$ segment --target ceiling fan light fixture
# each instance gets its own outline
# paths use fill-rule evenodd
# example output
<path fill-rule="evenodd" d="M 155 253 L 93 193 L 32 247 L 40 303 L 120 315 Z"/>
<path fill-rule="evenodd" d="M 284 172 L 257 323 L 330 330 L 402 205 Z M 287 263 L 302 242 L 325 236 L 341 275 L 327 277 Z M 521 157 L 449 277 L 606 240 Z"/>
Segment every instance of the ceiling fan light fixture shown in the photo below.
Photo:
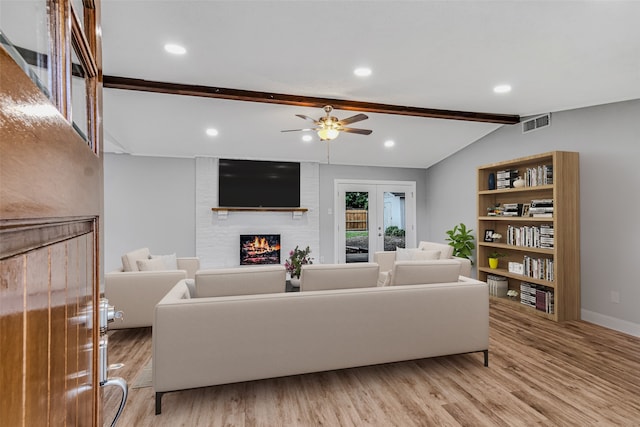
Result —
<path fill-rule="evenodd" d="M 331 128 L 322 128 L 317 131 L 317 133 L 321 140 L 332 140 L 338 137 L 339 133 L 339 131 L 335 129 Z"/>

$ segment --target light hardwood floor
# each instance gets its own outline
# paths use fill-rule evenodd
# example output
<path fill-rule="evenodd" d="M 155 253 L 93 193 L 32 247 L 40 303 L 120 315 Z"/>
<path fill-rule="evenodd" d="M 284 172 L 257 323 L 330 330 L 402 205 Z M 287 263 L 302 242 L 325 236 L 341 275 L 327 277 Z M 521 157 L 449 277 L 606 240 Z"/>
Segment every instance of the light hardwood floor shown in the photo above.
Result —
<path fill-rule="evenodd" d="M 129 400 L 117 426 L 444 426 L 640 426 L 640 339 L 582 321 L 556 323 L 491 302 L 489 368 L 484 368 L 482 353 L 443 357 L 219 386 L 168 393 L 163 398 L 162 415 L 154 416 L 154 393 L 151 387 L 130 390 Z M 127 366 L 110 374 L 124 377 L 131 384 L 151 357 L 151 329 L 143 328 L 110 332 L 110 363 L 123 362 Z M 105 425 L 113 418 L 120 395 L 116 389 L 104 393 Z"/>

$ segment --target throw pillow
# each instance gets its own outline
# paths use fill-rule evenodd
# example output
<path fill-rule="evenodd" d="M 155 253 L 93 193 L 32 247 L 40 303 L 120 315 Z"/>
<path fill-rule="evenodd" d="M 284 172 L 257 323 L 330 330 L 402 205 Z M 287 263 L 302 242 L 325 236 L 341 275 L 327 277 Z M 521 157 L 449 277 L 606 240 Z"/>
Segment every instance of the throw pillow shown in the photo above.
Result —
<path fill-rule="evenodd" d="M 137 267 L 139 271 L 160 271 L 167 270 L 167 266 L 163 260 L 159 258 L 154 258 L 156 259 L 137 260 Z"/>
<path fill-rule="evenodd" d="M 178 268 L 177 261 L 177 257 L 175 253 L 167 255 L 151 255 L 150 258 L 153 259 L 162 259 L 164 262 L 166 266 L 166 270 L 177 270 Z"/>
<path fill-rule="evenodd" d="M 396 256 L 395 260 L 398 261 L 409 261 L 413 259 L 416 252 L 420 251 L 420 249 L 416 248 L 405 249 L 405 248 L 396 247 Z"/>
<path fill-rule="evenodd" d="M 137 265 L 136 261 L 139 260 L 149 259 L 150 254 L 148 248 L 141 248 L 124 254 L 121 258 L 123 266 L 123 271 L 127 272 L 132 271 L 139 271 Z"/>
<path fill-rule="evenodd" d="M 438 250 L 441 252 L 440 259 L 450 259 L 453 255 L 453 247 L 447 244 L 443 244 L 431 242 L 421 241 L 418 247 L 422 250 Z"/>
<path fill-rule="evenodd" d="M 380 287 L 389 286 L 391 282 L 391 276 L 392 272 L 390 271 L 386 271 L 388 272 L 381 272 L 379 273 L 379 277 L 377 282 L 377 286 Z"/>
<path fill-rule="evenodd" d="M 424 260 L 436 260 L 440 259 L 441 253 L 441 251 L 437 250 L 419 250 L 413 253 L 412 252 L 412 256 L 411 260 L 417 260 L 415 261 Z"/>

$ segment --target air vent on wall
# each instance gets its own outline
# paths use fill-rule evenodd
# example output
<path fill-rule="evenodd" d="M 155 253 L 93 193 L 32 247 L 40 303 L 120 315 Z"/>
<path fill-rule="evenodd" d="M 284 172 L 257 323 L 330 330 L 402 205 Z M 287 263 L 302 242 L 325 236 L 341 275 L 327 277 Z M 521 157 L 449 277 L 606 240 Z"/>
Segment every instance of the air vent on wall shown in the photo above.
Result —
<path fill-rule="evenodd" d="M 531 131 L 537 130 L 541 128 L 550 126 L 551 122 L 551 114 L 550 113 L 532 118 L 522 122 L 522 128 L 524 134 Z"/>

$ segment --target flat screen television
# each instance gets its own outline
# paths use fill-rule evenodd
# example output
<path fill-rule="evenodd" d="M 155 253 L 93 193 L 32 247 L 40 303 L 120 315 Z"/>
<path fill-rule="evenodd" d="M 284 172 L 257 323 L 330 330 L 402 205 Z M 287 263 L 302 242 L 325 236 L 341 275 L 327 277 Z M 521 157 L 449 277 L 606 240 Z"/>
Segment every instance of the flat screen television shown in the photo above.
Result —
<path fill-rule="evenodd" d="M 229 159 L 219 159 L 219 207 L 240 207 L 289 208 L 300 207 L 300 163 L 294 162 L 262 161 Z"/>

